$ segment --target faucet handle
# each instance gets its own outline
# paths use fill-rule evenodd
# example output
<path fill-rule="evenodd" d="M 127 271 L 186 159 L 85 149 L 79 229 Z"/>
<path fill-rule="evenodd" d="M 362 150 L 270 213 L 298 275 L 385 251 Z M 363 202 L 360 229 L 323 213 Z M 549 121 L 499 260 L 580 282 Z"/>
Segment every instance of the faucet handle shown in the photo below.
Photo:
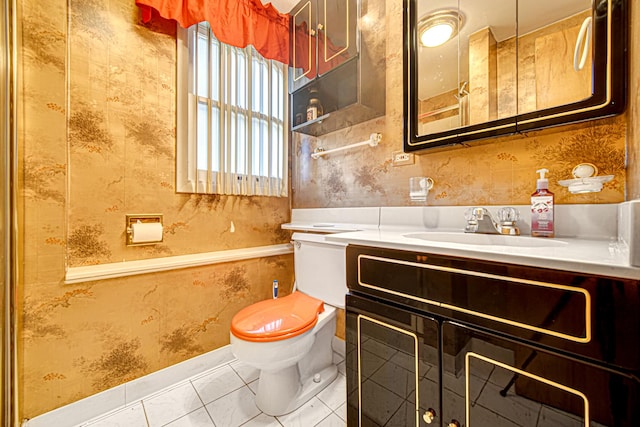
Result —
<path fill-rule="evenodd" d="M 464 213 L 464 217 L 467 222 L 476 220 L 476 217 L 473 211 L 475 209 L 473 208 L 467 208 Z"/>
<path fill-rule="evenodd" d="M 497 215 L 499 220 L 501 224 L 513 224 L 520 219 L 519 211 L 512 207 L 504 207 L 499 210 Z"/>
<path fill-rule="evenodd" d="M 464 214 L 465 218 L 467 222 L 471 221 L 482 220 L 484 215 L 486 212 L 485 208 L 479 207 L 471 207 L 466 210 Z"/>
<path fill-rule="evenodd" d="M 485 210 L 479 207 L 473 207 L 465 210 L 464 215 L 467 224 L 466 225 L 464 231 L 468 233 L 474 233 L 478 231 L 479 225 L 479 221 L 482 221 L 484 216 Z"/>
<path fill-rule="evenodd" d="M 499 210 L 497 214 L 498 219 L 500 224 L 500 230 L 501 234 L 518 235 L 520 234 L 520 229 L 516 226 L 516 222 L 520 219 L 520 215 L 518 210 L 512 207 L 504 207 Z"/>

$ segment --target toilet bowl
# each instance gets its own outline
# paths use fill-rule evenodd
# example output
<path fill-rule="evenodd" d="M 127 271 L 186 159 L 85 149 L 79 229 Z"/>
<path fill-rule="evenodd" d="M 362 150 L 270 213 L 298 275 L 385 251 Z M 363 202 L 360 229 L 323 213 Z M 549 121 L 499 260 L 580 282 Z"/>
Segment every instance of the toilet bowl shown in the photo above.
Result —
<path fill-rule="evenodd" d="M 336 307 L 343 308 L 346 286 L 344 245 L 325 242 L 322 235 L 294 233 L 294 263 L 298 290 L 287 296 L 258 302 L 241 310 L 233 317 L 230 332 L 231 348 L 235 358 L 261 371 L 255 401 L 259 409 L 268 415 L 277 416 L 292 412 L 332 382 L 337 377 L 337 367 L 333 362 L 332 344 L 336 326 Z"/>

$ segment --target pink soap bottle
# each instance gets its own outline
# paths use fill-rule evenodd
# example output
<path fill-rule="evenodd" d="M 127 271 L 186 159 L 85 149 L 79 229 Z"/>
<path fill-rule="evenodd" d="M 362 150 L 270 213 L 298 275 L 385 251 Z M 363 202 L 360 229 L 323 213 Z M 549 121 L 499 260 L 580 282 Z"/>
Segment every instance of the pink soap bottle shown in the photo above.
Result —
<path fill-rule="evenodd" d="M 540 177 L 537 181 L 536 191 L 531 196 L 531 236 L 536 237 L 554 237 L 554 194 L 548 190 L 548 179 L 544 177 L 548 170 L 546 169 L 540 169 L 535 172 L 540 173 Z"/>

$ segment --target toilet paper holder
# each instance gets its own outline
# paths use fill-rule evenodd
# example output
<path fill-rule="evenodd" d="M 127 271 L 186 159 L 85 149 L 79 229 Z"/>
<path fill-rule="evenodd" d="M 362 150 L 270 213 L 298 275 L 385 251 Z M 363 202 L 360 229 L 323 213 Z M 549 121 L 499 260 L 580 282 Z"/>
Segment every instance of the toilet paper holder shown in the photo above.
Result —
<path fill-rule="evenodd" d="M 163 226 L 163 214 L 126 214 L 126 246 L 139 246 L 150 245 L 163 242 L 163 234 L 162 230 Z M 159 231 L 156 226 L 156 232 L 154 236 L 148 239 L 134 241 L 134 225 L 138 224 L 159 224 Z"/>

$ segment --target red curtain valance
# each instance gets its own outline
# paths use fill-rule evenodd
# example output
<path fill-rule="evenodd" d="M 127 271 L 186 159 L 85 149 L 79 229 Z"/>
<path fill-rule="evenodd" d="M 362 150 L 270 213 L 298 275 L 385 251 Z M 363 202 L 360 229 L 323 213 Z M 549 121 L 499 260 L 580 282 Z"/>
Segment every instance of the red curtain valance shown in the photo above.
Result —
<path fill-rule="evenodd" d="M 152 18 L 152 8 L 163 18 L 176 20 L 184 28 L 204 21 L 208 22 L 216 38 L 222 42 L 233 46 L 243 48 L 250 44 L 265 58 L 273 59 L 289 65 L 289 15 L 280 13 L 271 4 L 263 5 L 260 0 L 136 0 L 136 5 L 141 9 L 143 22 L 149 22 Z"/>

